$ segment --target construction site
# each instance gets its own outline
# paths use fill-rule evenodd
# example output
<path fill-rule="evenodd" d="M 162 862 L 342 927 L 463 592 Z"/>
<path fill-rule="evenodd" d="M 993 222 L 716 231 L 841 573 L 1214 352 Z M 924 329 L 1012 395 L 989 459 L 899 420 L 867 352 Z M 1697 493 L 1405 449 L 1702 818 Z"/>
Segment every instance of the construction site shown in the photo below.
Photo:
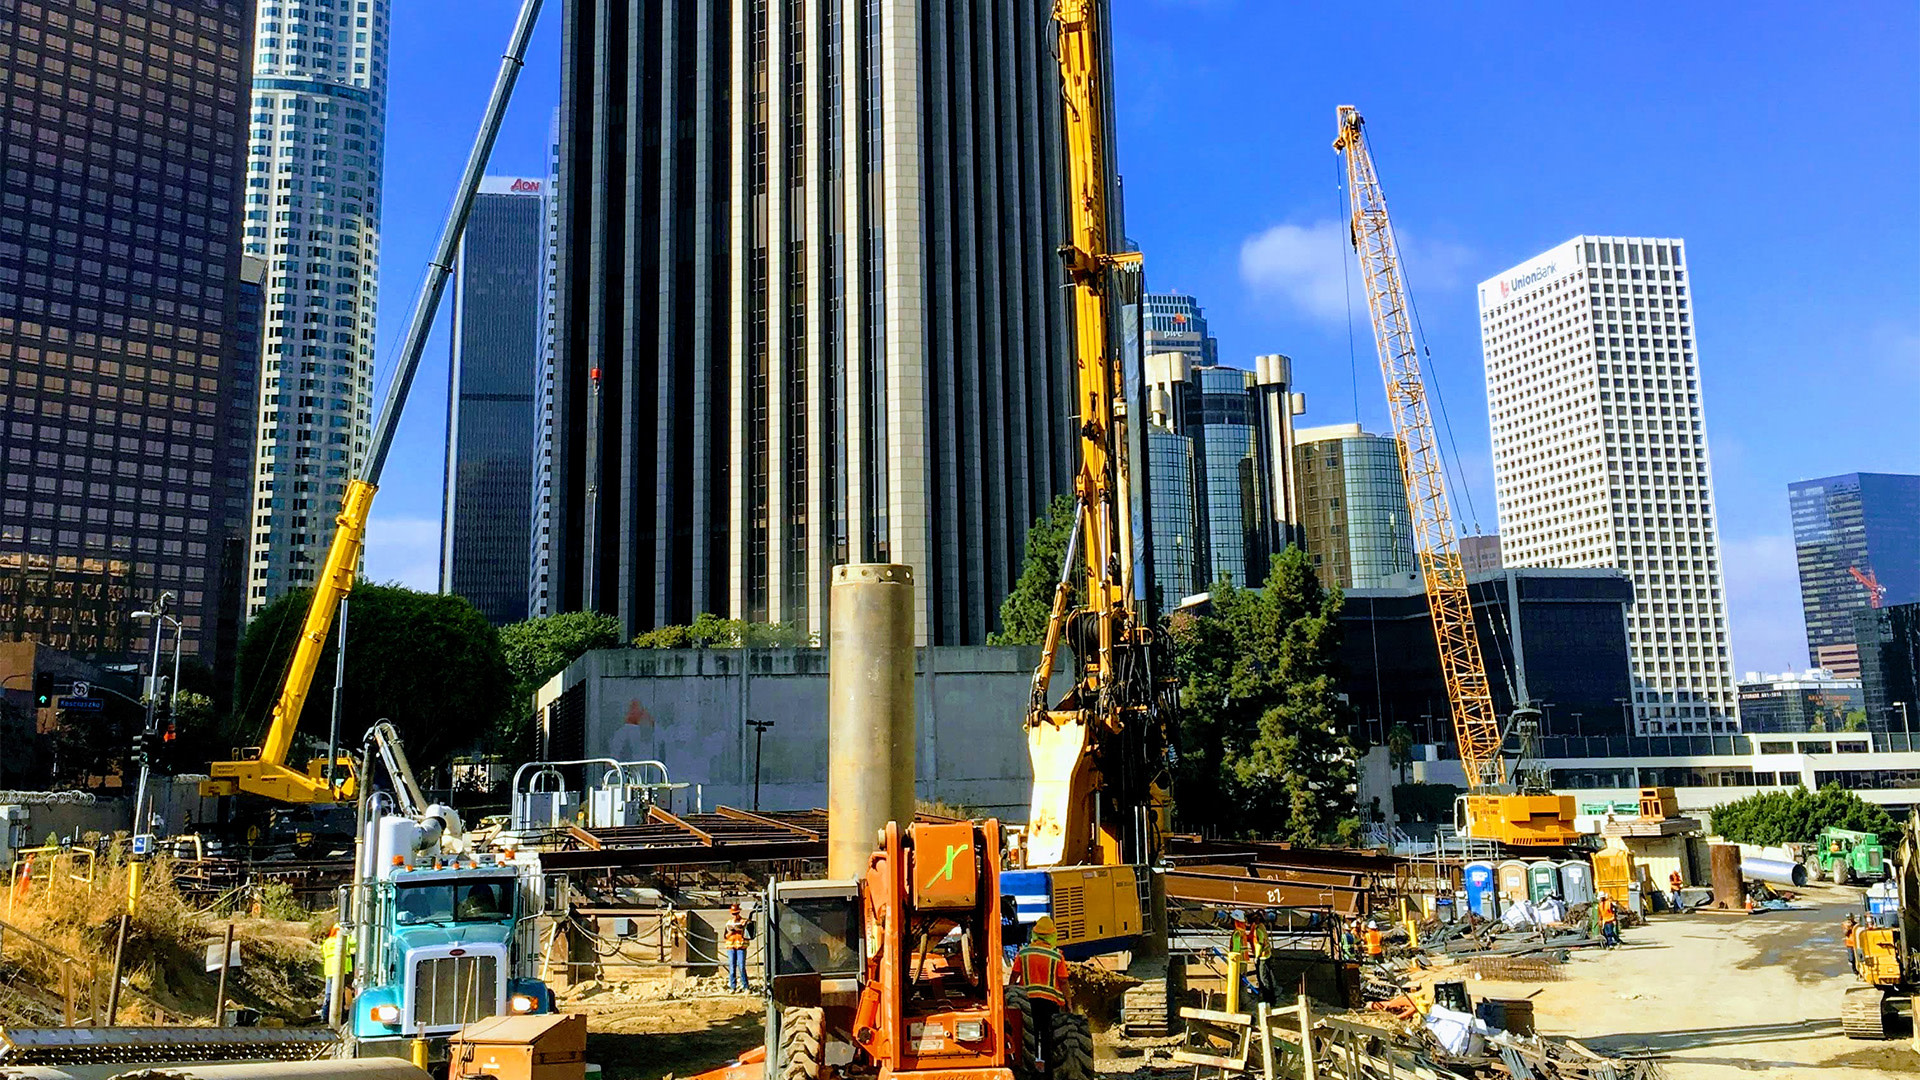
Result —
<path fill-rule="evenodd" d="M 422 781 L 394 724 L 338 714 L 331 733 L 296 731 L 329 640 L 343 633 L 381 470 L 541 6 L 525 0 L 419 299 L 365 467 L 354 477 L 258 746 L 178 776 L 130 781 L 132 829 L 92 813 L 92 795 L 0 792 L 9 881 L 0 927 L 0 1080 L 284 1077 L 781 1080 L 1090 1080 L 1091 1076 L 1354 1080 L 1703 1080 L 1756 1071 L 1842 1080 L 1920 1072 L 1920 812 L 1891 851 L 1872 833 L 1831 831 L 1807 846 L 1727 843 L 1662 785 L 1606 807 L 1581 806 L 1532 761 L 1542 710 L 1522 692 L 1497 712 L 1494 681 L 1514 682 L 1477 628 L 1399 246 L 1359 109 L 1326 108 L 1394 433 L 1464 792 L 1429 838 L 1382 829 L 1307 842 L 1183 823 L 1172 787 L 1184 754 L 1178 623 L 1202 606 L 1156 613 L 1132 576 L 1144 544 L 1131 515 L 1144 474 L 1129 441 L 1130 386 L 1116 327 L 1143 257 L 1115 236 L 1105 2 L 1060 0 L 1050 27 L 1064 106 L 1070 210 L 1059 244 L 1074 310 L 1073 513 L 1040 649 L 1005 716 L 950 703 L 953 733 L 992 728 L 1023 744 L 1029 781 L 967 776 L 974 792 L 1022 789 L 993 814 L 920 780 L 932 661 L 915 645 L 918 591 L 938 587 L 899 562 L 846 562 L 832 568 L 819 807 L 777 810 L 749 806 L 714 805 L 674 761 L 559 755 L 500 763 L 484 800 Z M 89 693 L 50 676 L 46 700 Z"/>

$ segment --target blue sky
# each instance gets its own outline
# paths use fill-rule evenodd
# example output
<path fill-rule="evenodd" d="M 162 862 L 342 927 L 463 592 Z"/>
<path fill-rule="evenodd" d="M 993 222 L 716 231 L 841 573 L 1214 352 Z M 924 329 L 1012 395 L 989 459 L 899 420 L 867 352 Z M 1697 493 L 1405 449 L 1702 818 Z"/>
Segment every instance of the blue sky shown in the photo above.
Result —
<path fill-rule="evenodd" d="M 1790 480 L 1849 471 L 1920 472 L 1920 11 L 1914 4 L 1279 4 L 1264 0 L 1115 0 L 1116 91 L 1128 232 L 1146 253 L 1150 287 L 1198 295 L 1229 364 L 1271 351 L 1291 354 L 1312 422 L 1388 426 L 1362 299 L 1345 300 L 1337 159 L 1330 148 L 1336 104 L 1353 103 L 1364 113 L 1472 498 L 1455 498 L 1464 523 L 1497 526 L 1473 285 L 1578 233 L 1684 237 L 1689 242 L 1702 378 L 1738 670 L 1804 666 L 1804 641 L 1785 492 Z M 518 3 L 508 0 L 411 0 L 394 5 L 379 333 L 385 375 Z M 431 588 L 436 576 L 448 350 L 442 335 L 431 344 L 376 510 L 367 559 L 370 576 Z M 495 173 L 543 175 L 545 126 L 557 96 L 559 0 L 550 1 L 494 160 Z"/>

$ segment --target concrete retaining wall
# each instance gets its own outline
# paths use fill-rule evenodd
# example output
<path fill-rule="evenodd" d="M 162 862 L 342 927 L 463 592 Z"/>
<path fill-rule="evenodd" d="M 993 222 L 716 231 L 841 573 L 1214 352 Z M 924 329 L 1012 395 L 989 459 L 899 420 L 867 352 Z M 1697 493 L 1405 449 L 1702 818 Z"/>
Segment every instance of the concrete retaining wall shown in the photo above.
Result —
<path fill-rule="evenodd" d="M 826 807 L 828 667 L 825 649 L 612 650 L 590 652 L 548 683 L 537 697 L 552 757 L 575 756 L 559 716 L 579 707 L 584 756 L 665 761 L 675 782 L 697 783 L 703 807 L 753 805 L 755 734 L 745 719 L 773 721 L 762 746 L 759 806 L 771 810 Z M 917 797 L 1012 821 L 1026 820 L 1031 776 L 1022 725 L 1038 648 L 948 646 L 917 650 Z M 676 807 L 691 808 L 695 794 L 691 788 L 675 799 Z"/>

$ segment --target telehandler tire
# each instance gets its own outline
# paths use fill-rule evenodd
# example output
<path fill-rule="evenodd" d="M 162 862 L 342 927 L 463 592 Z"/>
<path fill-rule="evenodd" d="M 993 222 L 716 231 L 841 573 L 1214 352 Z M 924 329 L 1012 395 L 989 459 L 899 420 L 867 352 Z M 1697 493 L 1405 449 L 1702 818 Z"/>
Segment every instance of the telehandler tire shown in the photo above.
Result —
<path fill-rule="evenodd" d="M 1095 1080 L 1093 1040 L 1089 1023 L 1085 1017 L 1063 1011 L 1054 1016 L 1051 1027 L 1052 1056 L 1049 1065 L 1049 1080 Z"/>
<path fill-rule="evenodd" d="M 822 1075 L 822 1057 L 824 1038 L 824 1011 L 816 1007 L 789 1006 L 782 1009 L 780 1016 L 780 1040 L 779 1059 L 781 1080 L 818 1080 Z"/>
<path fill-rule="evenodd" d="M 1030 1001 L 1023 986 L 1009 984 L 1005 988 L 1005 1013 L 1011 1018 L 1017 1018 L 1021 1033 L 1019 1043 L 1010 1047 L 1010 1067 L 1016 1080 L 1032 1080 L 1036 1073 L 1036 1066 L 1039 1056 L 1039 1032 L 1035 1023 Z"/>

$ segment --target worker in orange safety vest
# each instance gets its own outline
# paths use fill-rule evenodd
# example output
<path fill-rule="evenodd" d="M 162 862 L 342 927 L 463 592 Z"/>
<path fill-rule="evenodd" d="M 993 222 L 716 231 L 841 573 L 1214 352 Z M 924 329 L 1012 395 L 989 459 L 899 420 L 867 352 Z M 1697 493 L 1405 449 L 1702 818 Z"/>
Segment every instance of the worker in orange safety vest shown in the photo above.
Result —
<path fill-rule="evenodd" d="M 722 945 L 727 963 L 728 991 L 745 992 L 749 989 L 747 976 L 746 953 L 749 930 L 739 905 L 735 904 L 730 907 L 728 921 L 725 925 L 722 936 Z"/>
<path fill-rule="evenodd" d="M 1610 895 L 1602 893 L 1599 899 L 1599 918 L 1604 947 L 1611 950 L 1620 944 L 1618 909 Z"/>
<path fill-rule="evenodd" d="M 1011 984 L 1025 988 L 1036 1033 L 1036 1045 L 1041 1046 L 1043 1061 L 1052 1057 L 1051 1030 L 1054 1017 L 1066 1008 L 1069 971 L 1067 963 L 1056 946 L 1057 936 L 1054 920 L 1043 914 L 1030 930 L 1028 940 L 1018 951 L 1013 961 L 1009 980 Z"/>
<path fill-rule="evenodd" d="M 1857 926 L 1855 916 L 1850 912 L 1846 917 L 1843 927 L 1845 948 L 1850 969 L 1855 975 L 1859 974 L 1857 947 Z"/>
<path fill-rule="evenodd" d="M 1383 955 L 1383 949 L 1382 932 L 1377 922 L 1368 922 L 1365 936 L 1365 947 L 1367 957 L 1371 960 L 1379 960 Z"/>

